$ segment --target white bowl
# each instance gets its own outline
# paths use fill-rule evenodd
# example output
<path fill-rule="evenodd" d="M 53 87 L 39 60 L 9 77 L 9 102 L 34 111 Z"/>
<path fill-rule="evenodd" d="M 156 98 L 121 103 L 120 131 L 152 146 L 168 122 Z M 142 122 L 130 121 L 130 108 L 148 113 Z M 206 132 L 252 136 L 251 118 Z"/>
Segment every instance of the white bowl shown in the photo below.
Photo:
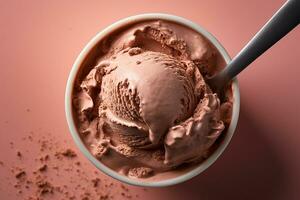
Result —
<path fill-rule="evenodd" d="M 178 23 L 186 26 L 205 36 L 217 49 L 223 57 L 227 64 L 231 59 L 226 51 L 213 35 L 197 24 L 186 19 L 176 16 L 167 14 L 155 13 L 151 13 L 147 14 L 143 14 L 129 17 L 116 22 L 106 28 L 98 33 L 84 48 L 77 58 L 70 73 L 67 83 L 65 97 L 65 108 L 67 121 L 70 131 L 75 142 L 79 148 L 88 159 L 100 170 L 106 174 L 120 181 L 133 185 L 139 186 L 160 187 L 174 185 L 189 180 L 202 172 L 214 163 L 223 152 L 229 143 L 234 133 L 238 121 L 240 104 L 240 96 L 237 78 L 233 80 L 232 88 L 233 92 L 233 110 L 231 123 L 223 140 L 216 150 L 212 154 L 211 156 L 201 163 L 198 166 L 182 175 L 177 176 L 177 177 L 159 181 L 147 182 L 139 179 L 137 180 L 129 178 L 120 174 L 103 164 L 92 155 L 86 147 L 80 137 L 73 118 L 72 99 L 73 88 L 76 76 L 82 64 L 93 48 L 106 36 L 115 30 L 127 24 L 130 24 L 141 21 L 154 19 L 160 19 Z"/>

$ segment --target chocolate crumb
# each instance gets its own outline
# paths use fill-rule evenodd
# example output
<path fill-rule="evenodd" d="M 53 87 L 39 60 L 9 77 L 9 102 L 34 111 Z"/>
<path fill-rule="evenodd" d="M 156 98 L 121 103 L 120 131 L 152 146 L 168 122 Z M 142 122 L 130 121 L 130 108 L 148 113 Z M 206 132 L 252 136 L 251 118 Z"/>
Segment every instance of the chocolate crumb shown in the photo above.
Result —
<path fill-rule="evenodd" d="M 74 200 L 75 198 L 75 196 L 71 196 L 70 198 L 69 196 L 69 200 Z"/>
<path fill-rule="evenodd" d="M 21 178 L 26 176 L 26 172 L 23 170 L 21 170 L 15 174 L 15 176 L 17 179 L 21 179 Z"/>
<path fill-rule="evenodd" d="M 130 190 L 125 186 L 126 185 L 121 184 L 121 188 L 127 192 Z"/>
<path fill-rule="evenodd" d="M 48 161 L 50 157 L 47 153 L 46 155 L 40 157 L 39 159 L 41 162 Z"/>
<path fill-rule="evenodd" d="M 91 194 L 88 192 L 84 192 L 83 196 L 82 194 L 81 196 L 81 200 L 90 200 L 90 198 Z"/>
<path fill-rule="evenodd" d="M 67 150 L 64 150 L 60 152 L 56 152 L 55 156 L 58 158 L 62 157 L 61 156 L 61 155 L 65 157 L 72 158 L 76 157 L 77 155 L 74 151 L 70 149 L 65 149 Z"/>
<path fill-rule="evenodd" d="M 98 178 L 93 179 L 91 180 L 93 184 L 93 187 L 97 187 L 99 185 L 100 181 L 100 179 Z"/>
<path fill-rule="evenodd" d="M 17 151 L 17 155 L 20 159 L 22 157 L 22 153 L 19 151 Z"/>
<path fill-rule="evenodd" d="M 79 166 L 81 165 L 80 161 L 75 162 L 76 165 Z"/>
<path fill-rule="evenodd" d="M 51 193 L 52 195 L 54 188 L 48 181 L 41 179 L 42 180 L 38 180 L 36 183 L 36 184 L 38 187 L 38 193 L 41 197 L 42 196 L 46 194 Z"/>
<path fill-rule="evenodd" d="M 100 200 L 108 200 L 109 196 L 107 195 L 101 195 L 100 198 Z"/>
<path fill-rule="evenodd" d="M 40 140 L 37 142 L 41 144 L 40 149 L 40 151 L 44 152 L 48 147 L 47 142 L 48 141 L 44 141 Z"/>
<path fill-rule="evenodd" d="M 12 142 L 8 143 L 10 144 L 11 148 L 14 148 L 14 143 Z"/>
<path fill-rule="evenodd" d="M 47 170 L 48 166 L 45 164 L 41 166 L 41 168 L 40 166 L 38 170 L 41 172 L 45 172 Z"/>

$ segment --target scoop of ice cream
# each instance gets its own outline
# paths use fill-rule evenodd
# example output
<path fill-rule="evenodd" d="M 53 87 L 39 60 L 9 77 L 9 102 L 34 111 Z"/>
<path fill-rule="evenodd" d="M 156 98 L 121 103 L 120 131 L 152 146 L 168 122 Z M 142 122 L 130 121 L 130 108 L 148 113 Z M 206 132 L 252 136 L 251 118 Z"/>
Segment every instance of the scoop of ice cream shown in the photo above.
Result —
<path fill-rule="evenodd" d="M 205 38 L 185 27 L 167 22 L 156 21 L 137 24 L 127 30 L 107 38 L 99 47 L 102 51 L 97 65 L 84 75 L 74 98 L 74 104 L 77 112 L 80 132 L 86 144 L 94 156 L 106 165 L 115 170 L 130 177 L 143 178 L 154 176 L 158 173 L 174 169 L 182 164 L 203 160 L 209 155 L 212 146 L 225 128 L 230 122 L 232 102 L 228 101 L 221 103 L 219 97 L 213 93 L 205 82 L 205 76 L 213 73 L 220 66 L 214 65 L 219 62 L 215 50 Z"/>
<path fill-rule="evenodd" d="M 114 58 L 108 67 L 109 72 L 103 77 L 100 96 L 102 100 L 102 107 L 101 112 L 110 120 L 115 123 L 129 127 L 134 127 L 139 129 L 146 130 L 149 134 L 149 138 L 152 144 L 159 144 L 169 128 L 192 115 L 200 95 L 201 91 L 205 86 L 204 81 L 199 78 L 202 76 L 195 76 L 195 66 L 188 62 L 178 61 L 174 57 L 158 52 L 147 51 L 143 52 L 138 47 L 123 51 Z M 200 88 L 199 83 L 203 87 Z"/>

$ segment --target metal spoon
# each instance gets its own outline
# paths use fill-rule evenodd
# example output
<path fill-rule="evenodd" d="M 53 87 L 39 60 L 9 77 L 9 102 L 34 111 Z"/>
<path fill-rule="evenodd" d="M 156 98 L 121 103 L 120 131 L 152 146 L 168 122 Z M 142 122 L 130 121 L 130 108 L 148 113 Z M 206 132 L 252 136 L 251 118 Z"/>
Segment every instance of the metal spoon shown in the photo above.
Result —
<path fill-rule="evenodd" d="M 216 92 L 220 92 L 223 87 L 257 58 L 272 46 L 283 37 L 287 34 L 300 23 L 300 0 L 288 0 L 272 17 L 261 29 L 248 43 L 231 61 L 221 72 L 207 80 L 211 88 Z"/>

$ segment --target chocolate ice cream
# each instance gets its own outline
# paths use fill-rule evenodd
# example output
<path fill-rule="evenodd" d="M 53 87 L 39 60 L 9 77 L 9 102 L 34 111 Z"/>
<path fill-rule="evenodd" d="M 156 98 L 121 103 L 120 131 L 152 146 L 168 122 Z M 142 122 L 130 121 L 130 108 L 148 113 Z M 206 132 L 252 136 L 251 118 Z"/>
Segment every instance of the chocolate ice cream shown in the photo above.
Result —
<path fill-rule="evenodd" d="M 214 46 L 200 34 L 182 25 L 160 20 L 161 21 L 146 21 L 124 27 L 108 35 L 98 46 L 94 64 L 90 64 L 82 70 L 78 75 L 73 97 L 74 113 L 81 137 L 94 156 L 113 170 L 133 178 L 145 178 L 158 175 L 167 171 L 175 171 L 184 164 L 191 164 L 199 163 L 209 156 L 217 143 L 219 137 L 229 125 L 231 116 L 232 102 L 230 86 L 221 97 L 214 93 L 206 83 L 207 77 L 213 75 L 225 65 L 224 61 Z"/>

